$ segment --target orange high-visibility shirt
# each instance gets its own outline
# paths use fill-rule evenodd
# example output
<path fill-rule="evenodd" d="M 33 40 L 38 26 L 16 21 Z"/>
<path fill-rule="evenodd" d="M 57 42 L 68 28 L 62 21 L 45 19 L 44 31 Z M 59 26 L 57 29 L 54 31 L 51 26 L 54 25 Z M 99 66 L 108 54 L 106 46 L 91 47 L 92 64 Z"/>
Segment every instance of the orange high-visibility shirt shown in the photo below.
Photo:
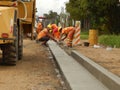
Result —
<path fill-rule="evenodd" d="M 51 26 L 52 30 L 56 28 L 57 28 L 59 27 L 55 24 L 52 24 Z"/>
<path fill-rule="evenodd" d="M 75 28 L 71 26 L 72 27 L 67 27 L 62 30 L 62 34 L 67 34 L 72 30 Z"/>
<path fill-rule="evenodd" d="M 37 25 L 37 33 L 39 33 L 42 29 L 42 25 L 43 24 L 39 23 Z"/>
<path fill-rule="evenodd" d="M 52 33 L 55 39 L 59 40 L 60 38 L 60 33 L 58 29 L 58 27 L 54 29 L 53 28 L 53 33 Z"/>
<path fill-rule="evenodd" d="M 57 31 L 53 33 L 53 35 L 55 38 L 55 39 L 59 40 L 60 38 L 60 33 L 57 29 Z"/>
<path fill-rule="evenodd" d="M 58 30 L 58 26 L 56 24 L 52 24 L 51 27 L 53 31 L 52 33 L 54 37 L 54 38 L 59 39 L 60 37 L 60 32 Z"/>
<path fill-rule="evenodd" d="M 40 32 L 39 33 L 37 37 L 37 39 L 39 39 L 46 36 L 48 34 L 48 30 L 46 28 L 44 29 Z"/>

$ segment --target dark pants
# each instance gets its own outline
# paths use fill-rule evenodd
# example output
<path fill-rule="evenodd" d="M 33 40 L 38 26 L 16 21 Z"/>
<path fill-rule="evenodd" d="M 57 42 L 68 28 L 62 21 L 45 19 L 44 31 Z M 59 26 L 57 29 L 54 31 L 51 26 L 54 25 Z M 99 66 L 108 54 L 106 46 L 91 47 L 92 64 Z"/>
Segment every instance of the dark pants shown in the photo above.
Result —
<path fill-rule="evenodd" d="M 43 42 L 43 41 L 47 42 L 50 38 L 48 36 L 44 36 L 46 37 L 42 37 L 42 38 L 38 40 L 41 41 Z"/>

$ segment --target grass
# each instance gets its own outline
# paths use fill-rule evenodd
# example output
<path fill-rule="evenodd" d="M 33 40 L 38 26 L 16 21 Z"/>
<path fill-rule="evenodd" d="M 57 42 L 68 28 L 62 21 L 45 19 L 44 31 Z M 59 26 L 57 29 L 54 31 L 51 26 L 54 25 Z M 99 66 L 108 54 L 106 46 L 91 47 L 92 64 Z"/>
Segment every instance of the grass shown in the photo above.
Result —
<path fill-rule="evenodd" d="M 107 46 L 115 47 L 120 48 L 120 34 L 119 36 L 117 35 L 101 35 L 100 37 L 99 35 L 99 40 L 98 40 L 100 44 Z"/>
<path fill-rule="evenodd" d="M 83 41 L 84 40 L 88 39 L 89 35 L 89 32 L 82 32 L 80 33 L 80 37 Z"/>
<path fill-rule="evenodd" d="M 98 40 L 99 44 L 101 44 L 107 46 L 115 47 L 120 48 L 120 35 L 102 35 L 98 37 L 99 39 Z M 86 32 L 82 32 L 80 33 L 80 37 L 82 40 L 86 40 L 87 39 L 88 41 L 89 36 L 89 32 L 88 31 Z"/>

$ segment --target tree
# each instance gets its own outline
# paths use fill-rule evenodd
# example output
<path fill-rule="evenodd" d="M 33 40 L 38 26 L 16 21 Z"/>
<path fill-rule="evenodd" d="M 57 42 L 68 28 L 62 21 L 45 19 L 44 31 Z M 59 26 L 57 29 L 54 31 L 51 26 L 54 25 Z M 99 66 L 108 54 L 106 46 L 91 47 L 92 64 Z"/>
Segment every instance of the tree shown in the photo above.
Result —
<path fill-rule="evenodd" d="M 71 0 L 67 3 L 66 4 L 66 8 L 67 12 L 69 12 L 72 18 L 76 20 L 79 19 L 77 20 L 84 18 L 86 18 L 89 12 L 88 13 L 87 6 L 88 8 L 87 4 L 87 0 Z"/>
<path fill-rule="evenodd" d="M 117 4 L 119 4 L 119 0 L 77 0 L 73 1 L 75 0 L 70 0 L 66 5 L 66 7 L 67 13 L 68 11 L 73 19 L 78 19 L 83 20 L 87 18 L 89 18 L 91 25 L 90 24 L 91 28 L 99 28 L 103 25 L 105 24 L 109 30 L 109 31 L 112 35 L 113 33 L 117 34 L 120 33 L 120 6 Z"/>
<path fill-rule="evenodd" d="M 55 23 L 58 24 L 59 20 L 59 14 L 58 16 L 57 12 L 53 12 L 51 9 L 47 15 L 45 12 L 44 17 L 45 17 L 50 20 L 53 22 L 51 23 Z"/>
<path fill-rule="evenodd" d="M 54 17 L 58 16 L 57 12 L 53 12 L 51 9 L 47 15 L 45 12 L 44 16 L 49 19 L 56 18 Z"/>

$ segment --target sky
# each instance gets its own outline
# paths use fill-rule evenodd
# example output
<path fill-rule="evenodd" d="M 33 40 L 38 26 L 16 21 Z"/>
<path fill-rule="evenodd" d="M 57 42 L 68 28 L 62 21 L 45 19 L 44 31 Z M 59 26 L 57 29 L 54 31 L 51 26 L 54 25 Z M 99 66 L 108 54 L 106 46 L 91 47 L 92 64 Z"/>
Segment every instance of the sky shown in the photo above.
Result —
<path fill-rule="evenodd" d="M 68 2 L 70 0 L 36 0 L 36 4 L 37 10 L 37 12 L 38 10 L 37 15 L 42 16 L 43 16 L 44 13 L 47 13 L 47 15 L 49 11 L 52 10 L 53 12 L 57 12 L 59 15 L 61 11 L 62 6 L 64 9 L 65 7 L 65 2 Z"/>

